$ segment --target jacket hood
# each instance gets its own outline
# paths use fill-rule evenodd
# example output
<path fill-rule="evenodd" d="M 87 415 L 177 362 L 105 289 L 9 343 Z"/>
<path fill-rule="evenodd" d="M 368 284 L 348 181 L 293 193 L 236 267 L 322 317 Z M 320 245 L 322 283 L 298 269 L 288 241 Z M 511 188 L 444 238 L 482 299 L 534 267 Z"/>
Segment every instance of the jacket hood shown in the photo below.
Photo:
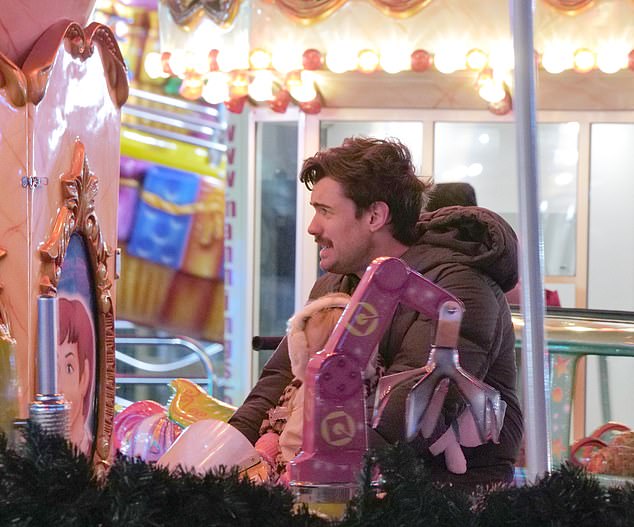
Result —
<path fill-rule="evenodd" d="M 518 256 L 517 237 L 511 226 L 499 215 L 487 209 L 473 206 L 469 207 L 453 206 L 422 214 L 418 225 L 420 236 L 418 242 L 406 252 L 402 259 L 427 271 L 438 265 L 453 263 L 472 267 L 489 276 L 498 283 L 504 292 L 511 290 L 518 282 Z"/>

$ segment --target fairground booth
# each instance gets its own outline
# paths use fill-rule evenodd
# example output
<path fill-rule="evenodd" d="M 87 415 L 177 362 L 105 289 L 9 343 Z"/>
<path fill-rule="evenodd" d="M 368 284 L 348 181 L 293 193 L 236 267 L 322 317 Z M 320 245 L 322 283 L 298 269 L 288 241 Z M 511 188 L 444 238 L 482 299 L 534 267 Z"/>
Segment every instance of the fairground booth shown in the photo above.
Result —
<path fill-rule="evenodd" d="M 405 455 L 401 450 L 374 466 L 363 470 L 365 442 L 337 466 L 349 440 L 357 444 L 348 422 L 314 433 L 328 443 L 328 459 L 348 475 L 330 480 L 321 474 L 280 488 L 266 484 L 265 463 L 227 420 L 247 395 L 319 274 L 317 246 L 306 231 L 313 214 L 309 191 L 296 178 L 303 160 L 352 136 L 396 137 L 408 146 L 421 179 L 471 185 L 478 203 L 508 221 L 520 238 L 520 284 L 510 296 L 526 434 L 515 477 L 517 487 L 546 500 L 556 476 L 572 488 L 592 489 L 592 499 L 573 494 L 559 501 L 594 503 L 594 513 L 628 523 L 634 516 L 634 418 L 629 384 L 634 371 L 634 251 L 631 166 L 634 162 L 634 3 L 630 0 L 487 0 L 224 0 L 61 0 L 53 2 L 7 2 L 0 17 L 0 150 L 5 186 L 0 217 L 0 425 L 6 436 L 0 460 L 8 519 L 16 523 L 55 518 L 60 524 L 97 524 L 101 514 L 131 525 L 147 516 L 169 525 L 168 515 L 210 521 L 206 507 L 178 505 L 152 494 L 160 488 L 174 496 L 216 496 L 202 474 L 213 473 L 222 495 L 230 481 L 237 493 L 218 498 L 225 518 L 258 518 L 262 510 L 252 492 L 270 492 L 272 517 L 289 522 L 389 522 L 408 515 L 407 485 L 393 483 Z M 483 489 L 463 510 L 440 500 L 428 510 L 462 510 L 449 524 L 494 524 L 549 508 L 528 506 L 508 489 Z M 19 479 L 30 466 L 46 484 L 34 490 Z M 495 402 L 487 403 L 480 426 L 495 426 Z M 79 459 L 87 459 L 86 485 L 75 482 Z M 311 420 L 330 404 L 319 399 L 309 412 Z M 43 501 L 57 500 L 59 516 L 44 511 Z M 432 488 L 417 471 L 410 475 L 427 493 Z M 325 351 L 345 358 L 346 348 L 334 343 Z M 71 489 L 50 484 L 63 478 L 75 483 Z M 77 449 L 52 442 L 61 435 Z M 194 469 L 200 476 L 185 476 L 179 467 Z"/>

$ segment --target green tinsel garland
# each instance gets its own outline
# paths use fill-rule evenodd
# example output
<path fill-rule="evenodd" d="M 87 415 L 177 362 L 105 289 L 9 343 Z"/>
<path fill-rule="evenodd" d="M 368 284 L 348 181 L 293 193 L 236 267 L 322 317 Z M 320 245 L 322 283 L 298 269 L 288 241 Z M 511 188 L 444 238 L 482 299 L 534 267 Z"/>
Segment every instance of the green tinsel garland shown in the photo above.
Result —
<path fill-rule="evenodd" d="M 613 527 L 634 526 L 634 484 L 619 488 L 604 488 L 594 478 L 577 468 L 565 465 L 530 486 L 486 489 L 470 495 L 450 487 L 433 484 L 425 467 L 408 446 L 397 445 L 369 455 L 364 466 L 357 496 L 350 502 L 344 518 L 338 522 L 329 522 L 294 505 L 291 493 L 282 487 L 255 484 L 231 471 L 220 469 L 201 477 L 188 473 L 170 474 L 167 470 L 136 460 L 118 457 L 104 481 L 98 481 L 87 458 L 60 438 L 43 434 L 34 427 L 28 427 L 19 448 L 9 448 L 5 436 L 0 436 L 0 526 L 164 526 L 287 526 L 324 527 L 328 525 L 342 527 L 379 526 L 472 527 L 523 526 L 580 527 L 602 525 Z M 382 484 L 380 492 L 370 483 L 380 467 Z"/>

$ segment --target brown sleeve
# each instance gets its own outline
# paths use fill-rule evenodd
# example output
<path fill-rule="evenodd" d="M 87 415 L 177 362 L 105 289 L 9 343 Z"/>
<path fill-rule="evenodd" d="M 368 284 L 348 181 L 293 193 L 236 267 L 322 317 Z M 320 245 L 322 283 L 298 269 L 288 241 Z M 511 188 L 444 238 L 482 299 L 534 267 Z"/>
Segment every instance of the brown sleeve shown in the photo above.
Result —
<path fill-rule="evenodd" d="M 245 435 L 254 444 L 259 437 L 259 431 L 261 423 L 266 416 L 268 410 L 276 405 L 285 388 L 293 380 L 288 354 L 287 341 L 285 337 L 264 367 L 258 381 L 249 394 L 244 402 L 236 411 L 228 422 Z"/>
<path fill-rule="evenodd" d="M 264 367 L 257 382 L 243 403 L 236 411 L 228 422 L 241 432 L 254 444 L 259 437 L 259 429 L 269 409 L 275 407 L 286 386 L 293 380 L 286 338 L 284 338 Z M 309 296 L 311 298 L 317 298 L 329 292 L 338 291 L 342 281 L 342 276 L 329 274 L 321 277 L 314 285 Z"/>

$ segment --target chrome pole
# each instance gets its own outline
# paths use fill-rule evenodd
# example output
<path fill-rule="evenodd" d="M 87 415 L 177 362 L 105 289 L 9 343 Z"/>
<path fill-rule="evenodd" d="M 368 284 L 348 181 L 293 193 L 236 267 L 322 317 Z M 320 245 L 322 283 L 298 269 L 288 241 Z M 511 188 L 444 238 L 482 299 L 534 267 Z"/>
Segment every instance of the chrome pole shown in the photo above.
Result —
<path fill-rule="evenodd" d="M 543 244 L 539 213 L 539 181 L 537 163 L 535 103 L 535 67 L 533 37 L 533 22 L 534 4 L 532 0 L 510 0 L 510 12 L 515 61 L 513 108 L 516 124 L 517 158 L 519 181 L 520 247 L 521 306 L 524 323 L 522 331 L 522 372 L 527 470 L 527 477 L 530 482 L 550 469 L 550 441 L 548 429 L 548 398 L 547 394 L 549 374 L 548 355 L 544 334 L 543 251 Z"/>

